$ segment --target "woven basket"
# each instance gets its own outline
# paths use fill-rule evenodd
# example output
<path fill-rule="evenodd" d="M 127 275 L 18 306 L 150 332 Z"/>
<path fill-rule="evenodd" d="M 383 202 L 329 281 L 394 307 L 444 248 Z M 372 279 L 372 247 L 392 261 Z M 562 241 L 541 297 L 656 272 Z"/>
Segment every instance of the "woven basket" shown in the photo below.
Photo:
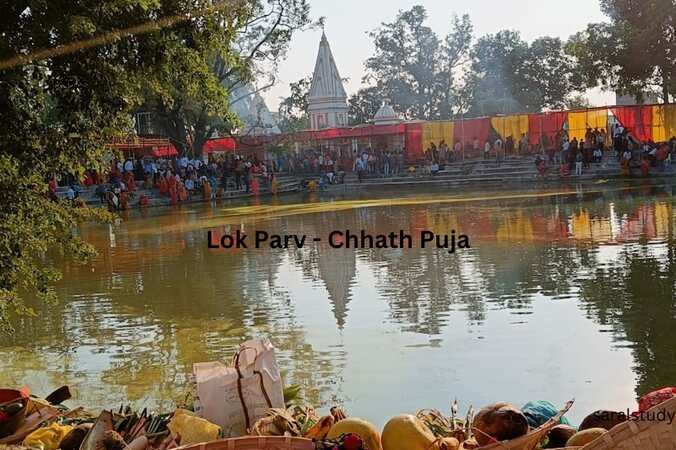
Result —
<path fill-rule="evenodd" d="M 182 446 L 179 450 L 316 450 L 312 440 L 303 438 L 276 436 L 256 436 L 254 437 L 246 437 L 225 439 L 198 444 Z"/>
<path fill-rule="evenodd" d="M 614 427 L 609 431 L 581 448 L 585 450 L 676 450 L 676 419 L 670 425 L 668 419 L 663 421 L 642 421 L 630 420 Z M 649 409 L 648 414 L 656 414 L 660 412 L 676 414 L 676 397 Z"/>
<path fill-rule="evenodd" d="M 536 429 L 525 435 L 509 441 L 498 442 L 487 446 L 480 447 L 478 450 L 534 450 L 542 440 L 549 432 L 552 428 L 560 424 L 560 420 L 573 405 L 573 401 L 569 401 L 559 413 L 555 416 Z"/>

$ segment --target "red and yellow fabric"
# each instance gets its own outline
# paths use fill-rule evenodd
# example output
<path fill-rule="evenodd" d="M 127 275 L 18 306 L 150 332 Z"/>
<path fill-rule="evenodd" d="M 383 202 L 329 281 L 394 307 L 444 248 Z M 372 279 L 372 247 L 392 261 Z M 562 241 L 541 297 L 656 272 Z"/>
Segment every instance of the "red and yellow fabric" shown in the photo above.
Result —
<path fill-rule="evenodd" d="M 497 134 L 499 134 L 502 139 L 505 139 L 511 135 L 515 142 L 519 140 L 523 134 L 528 134 L 529 128 L 529 120 L 528 115 L 512 115 L 514 116 L 497 117 L 491 118 L 491 123 Z"/>
<path fill-rule="evenodd" d="M 654 142 L 661 142 L 668 141 L 671 137 L 676 136 L 676 105 L 670 104 L 672 105 L 656 105 L 652 107 L 652 138 Z"/>
<path fill-rule="evenodd" d="M 424 150 L 422 142 L 422 124 L 420 123 L 405 124 L 405 157 L 406 161 L 415 161 L 423 157 L 424 153 Z"/>
<path fill-rule="evenodd" d="M 438 148 L 440 144 L 443 140 L 451 150 L 454 145 L 454 123 L 449 121 L 438 121 L 434 122 L 427 122 L 423 124 L 423 135 L 422 143 L 424 152 L 429 148 L 432 143 Z"/>
<path fill-rule="evenodd" d="M 454 139 L 459 140 L 463 143 L 473 145 L 475 138 L 479 141 L 481 150 L 490 134 L 491 124 L 490 119 L 486 118 L 478 118 L 476 119 L 467 119 L 463 121 L 456 121 L 454 127 Z M 468 149 L 466 146 L 466 152 Z"/>
<path fill-rule="evenodd" d="M 532 145 L 537 145 L 541 143 L 542 136 L 546 136 L 550 146 L 554 146 L 555 140 L 557 133 L 561 131 L 568 117 L 568 113 L 564 111 L 565 112 L 553 112 L 534 114 L 529 115 L 529 140 Z"/>
<path fill-rule="evenodd" d="M 568 131 L 569 139 L 577 138 L 579 140 L 584 139 L 587 128 L 596 129 L 607 129 L 608 121 L 608 109 L 600 109 L 598 110 L 593 110 L 577 112 L 570 112 L 568 115 Z"/>
<path fill-rule="evenodd" d="M 622 125 L 626 129 L 634 136 L 641 141 L 647 141 L 652 139 L 652 124 L 653 106 L 621 106 L 612 108 L 611 110 L 613 114 Z"/>

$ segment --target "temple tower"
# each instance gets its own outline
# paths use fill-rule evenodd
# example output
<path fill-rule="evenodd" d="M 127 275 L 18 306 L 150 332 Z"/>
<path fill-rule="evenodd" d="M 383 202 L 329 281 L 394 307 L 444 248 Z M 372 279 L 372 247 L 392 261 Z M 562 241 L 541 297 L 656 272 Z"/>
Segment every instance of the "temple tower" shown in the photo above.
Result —
<path fill-rule="evenodd" d="M 318 129 L 347 126 L 348 122 L 347 118 L 348 112 L 347 95 L 332 54 L 326 35 L 322 33 L 309 96 L 309 105 L 308 112 L 310 116 L 312 129 Z"/>

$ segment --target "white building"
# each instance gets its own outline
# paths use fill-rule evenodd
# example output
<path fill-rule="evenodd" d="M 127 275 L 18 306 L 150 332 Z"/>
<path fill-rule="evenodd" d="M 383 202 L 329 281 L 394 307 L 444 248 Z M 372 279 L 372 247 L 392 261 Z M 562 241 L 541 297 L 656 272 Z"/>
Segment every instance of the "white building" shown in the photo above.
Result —
<path fill-rule="evenodd" d="M 309 106 L 308 111 L 310 115 L 312 129 L 318 129 L 348 126 L 348 112 L 347 95 L 331 51 L 326 35 L 322 33 L 309 96 Z"/>

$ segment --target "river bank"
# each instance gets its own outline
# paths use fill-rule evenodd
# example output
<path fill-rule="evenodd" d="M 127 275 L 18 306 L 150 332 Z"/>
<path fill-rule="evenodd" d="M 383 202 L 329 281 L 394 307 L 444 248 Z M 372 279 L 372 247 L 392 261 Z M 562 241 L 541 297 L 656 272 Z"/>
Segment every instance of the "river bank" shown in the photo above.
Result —
<path fill-rule="evenodd" d="M 673 178 L 676 172 L 670 167 L 662 173 L 655 169 L 647 179 L 639 176 L 638 170 L 634 170 L 631 177 L 624 176 L 618 163 L 610 158 L 601 164 L 593 164 L 579 176 L 572 175 L 564 176 L 559 173 L 549 173 L 544 176 L 540 175 L 530 159 L 514 158 L 499 162 L 491 160 L 481 160 L 455 163 L 447 165 L 443 170 L 434 175 L 424 173 L 420 167 L 413 173 L 409 172 L 389 177 L 369 176 L 360 182 L 354 174 L 348 174 L 341 184 L 318 185 L 317 190 L 333 193 L 342 193 L 389 189 L 412 188 L 460 188 L 464 189 L 487 188 L 494 186 L 549 186 L 577 184 L 585 185 L 612 180 L 667 180 Z M 304 185 L 310 180 L 319 178 L 319 174 L 288 174 L 278 176 L 278 189 L 276 195 L 281 195 L 308 190 Z M 155 188 L 146 189 L 140 181 L 139 188 L 129 202 L 129 208 L 139 207 L 139 198 L 143 195 L 147 202 L 144 206 L 171 206 L 170 198 L 159 195 L 159 191 Z M 210 200 L 230 200 L 263 199 L 273 197 L 268 186 L 262 186 L 258 193 L 248 193 L 243 190 L 230 190 L 223 192 L 219 198 L 214 197 Z M 89 206 L 99 206 L 104 204 L 96 195 L 95 187 L 81 189 L 80 198 Z M 207 202 L 199 193 L 193 193 L 183 204 Z M 65 196 L 65 187 L 58 190 L 60 196 Z"/>

